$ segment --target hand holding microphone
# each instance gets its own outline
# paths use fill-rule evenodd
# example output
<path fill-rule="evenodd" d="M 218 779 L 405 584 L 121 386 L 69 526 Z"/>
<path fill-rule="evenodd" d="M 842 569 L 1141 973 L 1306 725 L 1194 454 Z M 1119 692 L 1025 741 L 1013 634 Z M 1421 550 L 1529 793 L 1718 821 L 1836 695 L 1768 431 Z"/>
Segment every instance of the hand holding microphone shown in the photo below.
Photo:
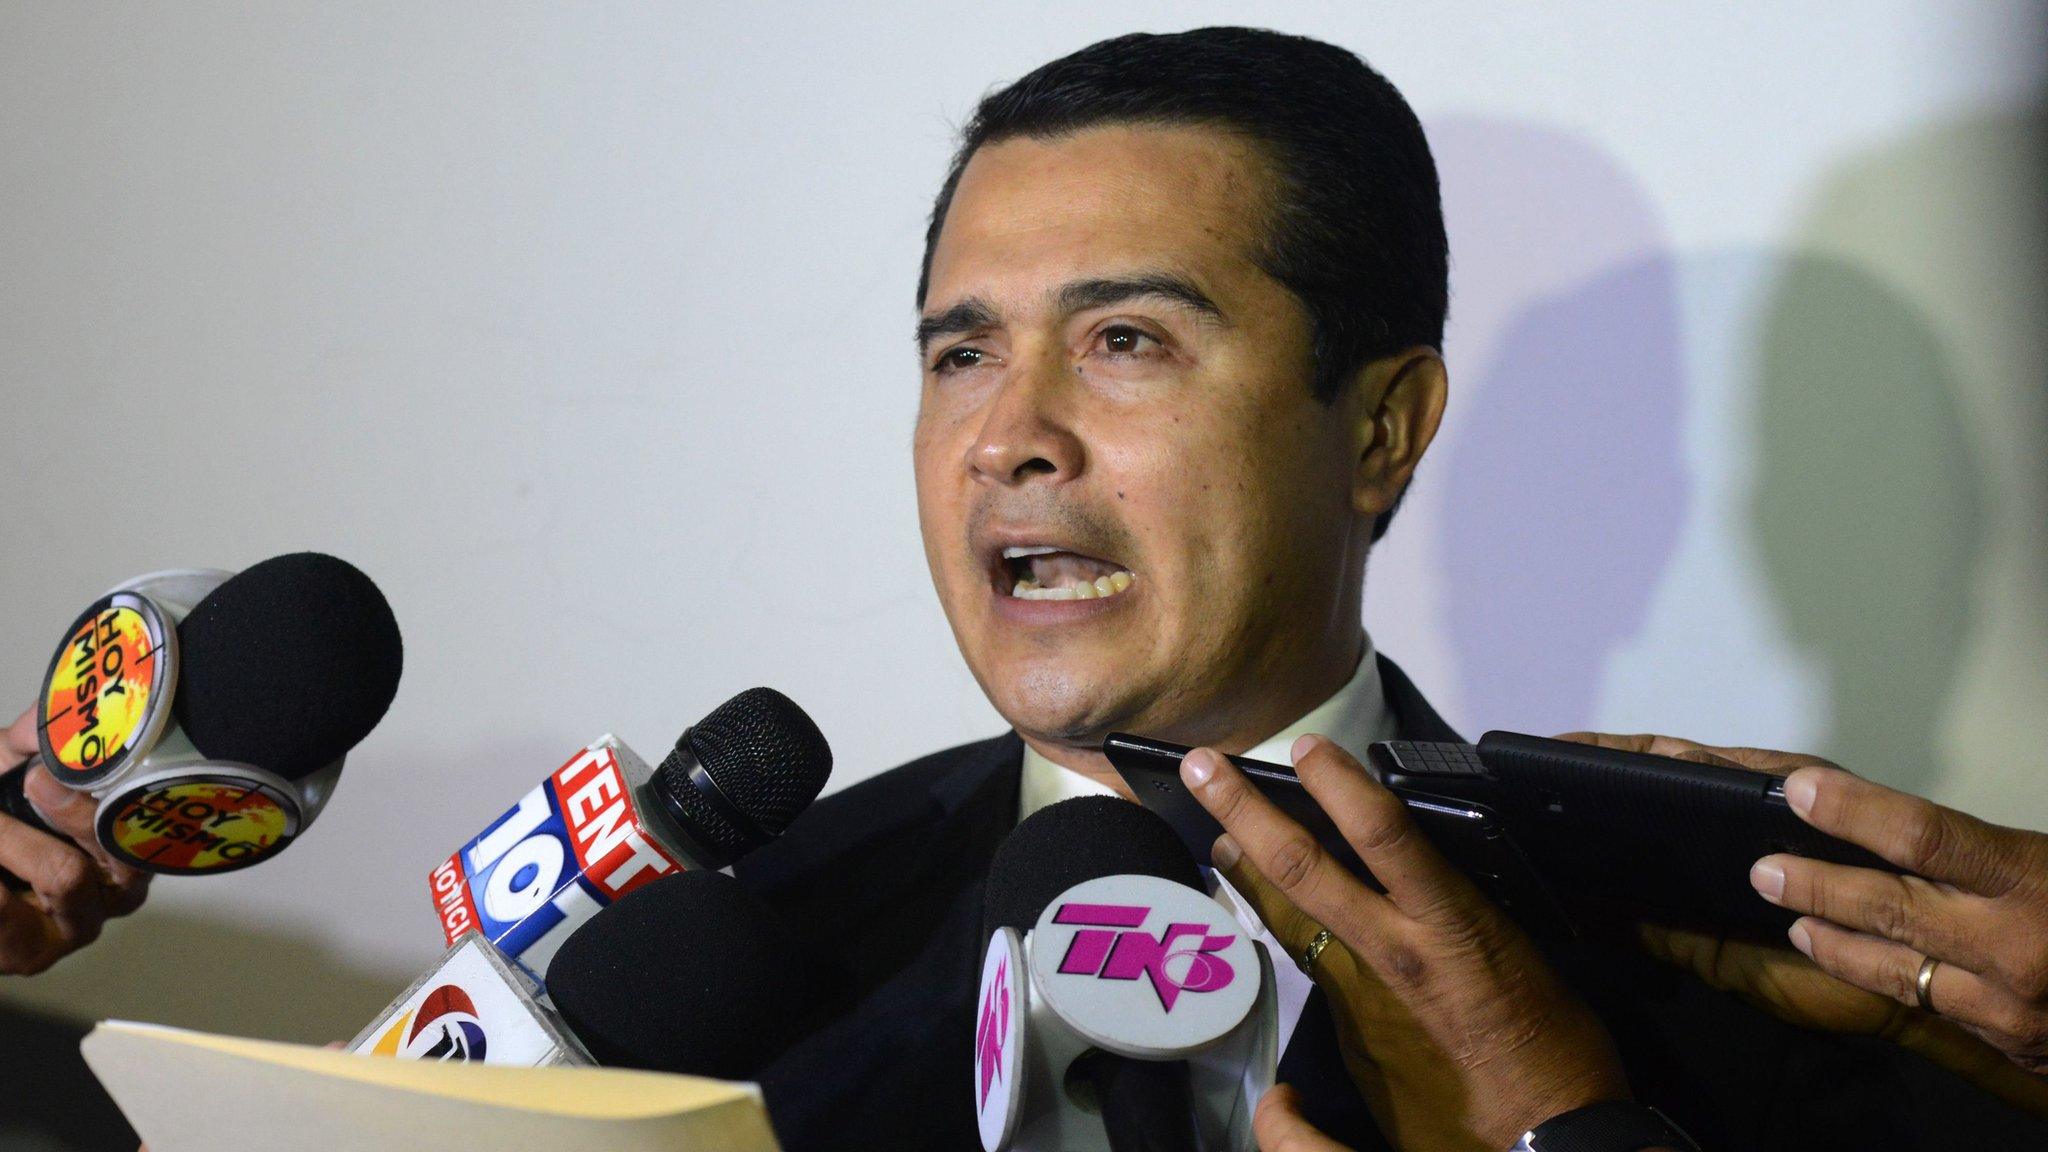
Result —
<path fill-rule="evenodd" d="M 1349 1070 L 1388 1137 L 1399 1147 L 1501 1150 L 1532 1129 L 1581 1109 L 1630 1099 L 1627 1083 L 1613 1044 L 1596 1017 L 1565 988 L 1530 940 L 1415 829 L 1403 805 L 1344 751 L 1321 737 L 1303 737 L 1292 752 L 1300 779 L 1386 891 L 1377 893 L 1331 858 L 1311 835 L 1273 806 L 1222 755 L 1200 748 L 1183 760 L 1183 779 L 1229 834 L 1217 842 L 1216 864 L 1328 996 Z M 1291 1093 L 1277 1093 L 1261 1103 L 1256 1125 L 1262 1148 L 1328 1147 L 1298 1111 Z M 1670 1147 L 1685 1147 L 1674 1128 Z"/>
<path fill-rule="evenodd" d="M 0 761 L 0 904 L 0 972 L 36 972 L 95 937 L 105 917 L 132 911 L 144 898 L 146 873 L 204 874 L 245 868 L 283 850 L 319 815 L 338 781 L 343 756 L 377 724 L 397 691 L 403 646 L 388 604 L 370 578 L 342 560 L 312 552 L 268 559 L 238 574 L 214 570 L 171 570 L 129 580 L 90 605 L 69 627 L 46 671 L 36 708 L 9 730 Z"/>
<path fill-rule="evenodd" d="M 34 760 L 39 748 L 34 709 L 28 710 L 0 735 L 0 789 L 11 779 L 48 818 L 47 823 L 0 814 L 0 868 L 20 879 L 25 888 L 0 884 L 0 974 L 27 975 L 39 972 L 96 939 L 106 919 L 131 913 L 142 905 L 147 895 L 149 874 L 112 858 L 99 845 L 93 831 L 94 804 L 89 797 L 58 786 Z"/>

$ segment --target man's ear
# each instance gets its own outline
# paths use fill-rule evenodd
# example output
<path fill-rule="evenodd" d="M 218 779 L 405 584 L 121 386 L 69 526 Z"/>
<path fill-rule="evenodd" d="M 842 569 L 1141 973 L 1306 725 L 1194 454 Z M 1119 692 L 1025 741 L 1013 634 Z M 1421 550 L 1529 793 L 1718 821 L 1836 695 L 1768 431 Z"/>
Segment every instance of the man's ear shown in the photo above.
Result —
<path fill-rule="evenodd" d="M 1377 517 L 1393 507 L 1410 481 L 1419 462 L 1437 433 L 1447 401 L 1447 370 L 1438 350 L 1425 346 L 1415 346 L 1364 365 L 1356 382 L 1359 457 L 1353 485 L 1353 505 L 1359 514 Z"/>

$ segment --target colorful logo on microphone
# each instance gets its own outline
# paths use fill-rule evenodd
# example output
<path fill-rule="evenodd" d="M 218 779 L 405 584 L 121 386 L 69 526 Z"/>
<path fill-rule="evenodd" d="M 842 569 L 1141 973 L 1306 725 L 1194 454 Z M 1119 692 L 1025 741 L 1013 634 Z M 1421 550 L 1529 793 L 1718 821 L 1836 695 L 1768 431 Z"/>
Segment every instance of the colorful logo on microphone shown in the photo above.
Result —
<path fill-rule="evenodd" d="M 1242 1023 L 1261 993 L 1260 960 L 1255 945 L 1224 907 L 1198 889 L 1150 875 L 1113 875 L 1076 884 L 1047 905 L 1034 927 L 1029 955 L 1030 985 L 1069 1027 L 1099 1048 L 1140 1059 L 1174 1059 L 1214 1043 Z"/>
<path fill-rule="evenodd" d="M 131 593 L 115 593 L 99 600 L 75 622 L 47 672 L 39 712 L 42 750 L 53 773 L 63 782 L 76 786 L 94 783 L 114 773 L 129 756 L 147 750 L 139 745 L 155 737 L 152 727 L 165 702 L 159 690 L 169 687 L 173 634 L 152 602 Z"/>
<path fill-rule="evenodd" d="M 416 1009 L 405 1013 L 381 1036 L 372 1050 L 373 1054 L 398 1056 L 404 1059 L 480 1062 L 486 1059 L 486 1035 L 475 1006 L 467 992 L 454 984 L 445 984 L 431 990 Z"/>
<path fill-rule="evenodd" d="M 978 1106 L 985 1108 L 991 1088 L 1004 1078 L 1003 1055 L 1003 1042 L 1008 1030 L 1012 1001 L 1008 960 L 1006 955 L 999 958 L 993 981 L 984 993 L 976 1039 L 979 1098 Z"/>
<path fill-rule="evenodd" d="M 1024 1051 L 1028 988 L 1022 938 L 1013 929 L 1000 928 L 991 936 L 983 961 L 978 1000 L 980 1005 L 975 1042 L 975 1102 L 981 1146 L 986 1152 L 1005 1147 L 1017 1128 L 1021 1114 L 1026 1072 Z"/>
<path fill-rule="evenodd" d="M 99 819 L 100 840 L 117 856 L 150 871 L 179 874 L 219 873 L 249 866 L 281 851 L 296 833 L 300 822 L 297 803 L 267 786 L 235 777 L 187 777 L 142 782 L 102 808 Z"/>
<path fill-rule="evenodd" d="M 1088 926 L 1072 935 L 1057 971 L 1062 974 L 1092 976 L 1107 980 L 1148 979 L 1164 1011 L 1171 1012 L 1182 993 L 1209 993 L 1228 987 L 1236 974 L 1232 965 L 1218 954 L 1237 940 L 1237 933 L 1214 935 L 1206 922 L 1169 922 L 1157 937 L 1140 929 L 1153 912 L 1151 906 L 1080 903 L 1061 904 L 1052 920 L 1054 924 Z"/>

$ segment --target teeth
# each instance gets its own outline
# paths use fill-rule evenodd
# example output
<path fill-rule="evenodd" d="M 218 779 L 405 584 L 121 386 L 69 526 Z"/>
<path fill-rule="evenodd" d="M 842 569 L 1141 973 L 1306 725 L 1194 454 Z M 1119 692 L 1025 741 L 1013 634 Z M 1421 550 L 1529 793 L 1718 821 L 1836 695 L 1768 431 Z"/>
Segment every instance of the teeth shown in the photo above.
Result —
<path fill-rule="evenodd" d="M 1082 582 L 1071 586 L 1046 588 L 1027 578 L 1016 583 L 1011 593 L 1014 598 L 1032 600 L 1066 600 L 1108 598 L 1127 590 L 1135 580 L 1130 572 L 1121 570 L 1090 582 Z"/>
<path fill-rule="evenodd" d="M 1014 546 L 1005 548 L 1002 553 L 1003 559 L 1010 560 L 1033 556 L 1052 554 L 1060 550 L 1047 546 L 1032 546 L 1028 547 Z"/>

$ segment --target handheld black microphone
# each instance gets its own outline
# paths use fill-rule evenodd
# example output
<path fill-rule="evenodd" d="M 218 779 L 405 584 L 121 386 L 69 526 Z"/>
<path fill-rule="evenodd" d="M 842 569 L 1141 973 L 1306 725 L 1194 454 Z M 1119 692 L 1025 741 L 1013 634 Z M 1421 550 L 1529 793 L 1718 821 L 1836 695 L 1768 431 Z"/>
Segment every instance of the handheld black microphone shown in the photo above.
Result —
<path fill-rule="evenodd" d="M 688 871 L 655 879 L 600 912 L 572 933 L 554 959 L 545 1001 L 528 977 L 472 931 L 349 1044 L 353 1051 L 410 1058 L 520 1065 L 592 1064 L 734 1079 L 747 1079 L 797 1038 L 832 986 L 830 970 L 819 964 L 763 901 L 729 876 L 713 871 Z"/>
<path fill-rule="evenodd" d="M 598 911 L 648 882 L 679 870 L 718 869 L 780 835 L 821 789 L 831 773 L 831 749 L 813 721 L 791 699 L 769 688 L 753 688 L 725 702 L 686 732 L 656 769 L 611 735 L 604 736 L 582 750 L 429 874 L 429 888 L 450 946 L 473 929 L 544 984 L 557 949 Z"/>
<path fill-rule="evenodd" d="M 402 639 L 389 605 L 369 576 L 337 557 L 308 552 L 274 557 L 237 574 L 216 570 L 169 570 L 128 581 L 99 599 L 74 621 L 48 667 L 38 701 L 39 762 L 58 783 L 97 797 L 96 837 L 110 855 L 146 871 L 181 874 L 217 873 L 246 867 L 279 853 L 320 814 L 338 780 L 344 756 L 376 726 L 394 698 L 402 668 Z M 49 831 L 22 790 L 31 763 L 0 778 L 0 811 Z"/>
<path fill-rule="evenodd" d="M 1023 820 L 998 849 L 988 877 L 984 923 L 989 933 L 977 1014 L 975 1100 L 984 1150 L 1106 1149 L 1119 1152 L 1177 1149 L 1250 1149 L 1252 1109 L 1273 1080 L 1277 1062 L 1277 1012 L 1268 958 L 1225 908 L 1203 891 L 1199 869 L 1168 824 L 1139 805 L 1111 797 L 1085 797 L 1052 805 Z"/>

